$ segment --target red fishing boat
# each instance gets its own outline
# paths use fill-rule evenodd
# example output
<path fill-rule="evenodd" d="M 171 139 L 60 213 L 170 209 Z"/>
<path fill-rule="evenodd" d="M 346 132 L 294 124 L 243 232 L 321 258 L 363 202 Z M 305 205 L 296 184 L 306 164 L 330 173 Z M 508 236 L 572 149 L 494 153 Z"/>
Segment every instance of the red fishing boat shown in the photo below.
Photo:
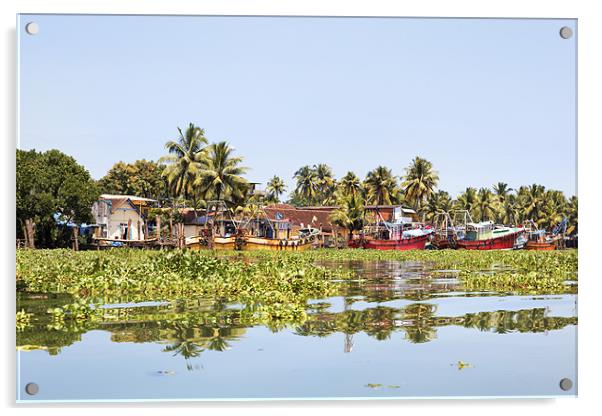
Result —
<path fill-rule="evenodd" d="M 364 244 L 364 248 L 368 249 L 387 250 L 424 250 L 430 233 L 418 236 L 411 236 L 398 239 L 389 240 L 383 239 L 367 239 Z"/>
<path fill-rule="evenodd" d="M 470 223 L 466 225 L 466 234 L 463 239 L 457 241 L 457 249 L 478 250 L 513 249 L 519 237 L 525 233 L 524 228 L 504 227 L 495 227 L 491 221 L 487 221 L 479 223 Z"/>

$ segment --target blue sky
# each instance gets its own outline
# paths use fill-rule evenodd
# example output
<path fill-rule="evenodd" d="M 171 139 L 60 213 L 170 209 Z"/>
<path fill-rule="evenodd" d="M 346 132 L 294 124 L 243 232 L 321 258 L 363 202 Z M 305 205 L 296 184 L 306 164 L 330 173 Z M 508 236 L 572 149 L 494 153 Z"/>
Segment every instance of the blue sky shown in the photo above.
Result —
<path fill-rule="evenodd" d="M 513 187 L 536 182 L 572 195 L 576 193 L 575 74 L 576 35 L 567 41 L 559 36 L 560 26 L 576 27 L 575 20 L 432 19 L 387 18 L 193 17 L 22 15 L 20 21 L 20 148 L 43 150 L 57 148 L 75 157 L 98 180 L 116 161 L 156 160 L 165 153 L 164 142 L 177 136 L 177 126 L 185 128 L 191 121 L 204 128 L 210 141 L 227 140 L 244 159 L 250 180 L 264 183 L 275 174 L 283 178 L 292 190 L 294 170 L 305 164 L 328 163 L 339 178 L 351 169 L 362 177 L 377 165 L 388 165 L 398 176 L 417 154 L 431 161 L 440 175 L 440 188 L 456 195 L 468 186 L 490 186 L 501 180 Z M 34 36 L 24 34 L 24 25 L 35 20 L 41 30 Z"/>

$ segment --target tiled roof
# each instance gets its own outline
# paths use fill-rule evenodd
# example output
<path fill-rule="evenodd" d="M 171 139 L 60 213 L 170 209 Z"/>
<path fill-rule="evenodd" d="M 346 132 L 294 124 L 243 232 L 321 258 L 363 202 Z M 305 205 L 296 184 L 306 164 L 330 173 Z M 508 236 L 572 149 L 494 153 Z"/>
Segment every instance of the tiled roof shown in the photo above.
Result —
<path fill-rule="evenodd" d="M 264 210 L 267 216 L 272 220 L 276 219 L 277 214 L 280 214 L 284 220 L 290 220 L 295 226 L 311 226 L 315 228 L 319 228 L 322 227 L 323 232 L 332 232 L 332 228 L 339 228 L 330 223 L 330 218 L 331 210 L 306 209 L 302 208 L 296 208 L 287 204 L 274 204 L 266 207 Z"/>

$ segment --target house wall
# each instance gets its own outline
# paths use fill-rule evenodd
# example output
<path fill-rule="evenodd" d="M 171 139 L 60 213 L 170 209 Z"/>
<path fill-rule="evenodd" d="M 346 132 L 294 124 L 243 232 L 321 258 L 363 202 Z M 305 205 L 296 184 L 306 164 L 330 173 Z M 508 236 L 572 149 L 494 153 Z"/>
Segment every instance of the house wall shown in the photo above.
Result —
<path fill-rule="evenodd" d="M 129 238 L 125 239 L 138 240 L 142 240 L 145 238 L 144 233 L 144 221 L 136 211 L 132 209 L 117 209 L 110 214 L 107 230 L 107 238 L 112 239 L 123 239 L 123 232 L 122 223 L 126 228 L 128 224 L 128 220 L 131 220 L 131 229 L 129 233 Z M 138 233 L 138 220 L 140 223 L 140 236 Z"/>
<path fill-rule="evenodd" d="M 201 232 L 205 227 L 201 225 L 189 224 L 185 224 L 184 229 L 184 233 L 186 238 L 197 236 L 198 236 L 202 233 Z"/>

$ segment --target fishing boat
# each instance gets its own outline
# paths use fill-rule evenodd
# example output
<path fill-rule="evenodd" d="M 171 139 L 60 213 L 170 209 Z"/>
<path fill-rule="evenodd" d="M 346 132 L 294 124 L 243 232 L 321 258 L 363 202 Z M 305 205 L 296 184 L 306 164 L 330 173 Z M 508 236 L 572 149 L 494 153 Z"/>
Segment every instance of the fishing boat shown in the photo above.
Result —
<path fill-rule="evenodd" d="M 431 234 L 433 233 L 433 229 L 417 228 L 409 229 L 402 223 L 392 223 L 384 221 L 365 227 L 359 237 L 353 239 L 348 242 L 348 247 L 353 248 L 360 248 L 382 250 L 424 250 Z"/>
<path fill-rule="evenodd" d="M 431 244 L 434 248 L 441 249 L 456 249 L 458 241 L 464 239 L 466 232 L 466 224 L 473 222 L 469 212 L 465 210 L 453 210 L 449 212 L 442 211 L 436 214 L 432 221 L 434 229 L 434 232 L 431 236 Z"/>
<path fill-rule="evenodd" d="M 207 249 L 222 250 L 230 250 L 239 249 L 240 241 L 239 237 L 240 233 L 239 223 L 234 219 L 223 201 L 208 201 L 206 220 L 205 222 L 206 228 L 201 231 L 199 235 L 186 238 L 185 243 L 186 247 L 193 250 Z"/>
<path fill-rule="evenodd" d="M 424 250 L 434 230 L 426 227 L 418 221 L 418 217 L 415 211 L 398 205 L 375 205 L 373 206 L 366 206 L 366 213 L 365 217 L 367 224 L 357 236 L 353 236 L 347 243 L 347 246 L 351 248 L 360 248 L 382 250 Z"/>
<path fill-rule="evenodd" d="M 535 222 L 530 220 L 526 222 L 525 228 L 527 229 L 528 239 L 525 245 L 525 250 L 546 251 L 557 250 L 564 240 L 563 235 L 567 227 L 567 221 L 565 217 L 554 229 L 551 234 L 547 234 L 544 229 L 539 230 Z"/>
<path fill-rule="evenodd" d="M 521 227 L 494 226 L 493 221 L 484 221 L 482 222 L 466 224 L 466 233 L 463 239 L 457 241 L 457 249 L 478 250 L 514 249 L 518 237 L 525 233 L 525 229 Z"/>
<path fill-rule="evenodd" d="M 385 238 L 366 238 L 364 242 L 363 247 L 367 249 L 386 250 L 424 250 L 429 239 L 429 237 L 433 230 L 417 229 L 401 231 L 401 232 L 394 229 L 397 227 L 391 227 L 391 230 L 388 235 L 381 235 Z"/>
<path fill-rule="evenodd" d="M 264 211 L 260 209 L 254 216 L 241 225 L 240 250 L 247 250 L 302 251 L 311 249 L 317 241 L 319 230 L 311 227 L 306 227 L 295 230 L 291 222 L 281 216 L 271 220 Z"/>

